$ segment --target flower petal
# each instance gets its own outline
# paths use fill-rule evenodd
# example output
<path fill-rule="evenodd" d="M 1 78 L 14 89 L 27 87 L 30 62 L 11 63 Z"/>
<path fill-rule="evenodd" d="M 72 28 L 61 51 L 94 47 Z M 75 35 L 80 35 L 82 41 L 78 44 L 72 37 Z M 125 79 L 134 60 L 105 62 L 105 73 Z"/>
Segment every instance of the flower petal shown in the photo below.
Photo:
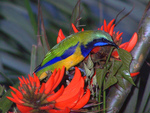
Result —
<path fill-rule="evenodd" d="M 40 87 L 39 93 L 43 93 L 45 89 L 45 83 L 42 83 L 41 88 Z"/>
<path fill-rule="evenodd" d="M 28 73 L 29 80 L 31 84 L 31 86 L 34 86 L 34 81 L 33 77 L 31 77 Z M 26 81 L 27 81 L 27 80 L 26 79 Z"/>
<path fill-rule="evenodd" d="M 61 29 L 60 29 L 58 33 L 57 42 L 58 43 L 62 41 L 64 38 L 65 40 L 65 37 Z"/>
<path fill-rule="evenodd" d="M 43 93 L 47 94 L 50 93 L 54 84 L 54 75 L 51 75 L 51 76 L 48 80 L 45 85 L 45 92 Z"/>
<path fill-rule="evenodd" d="M 83 27 L 81 31 L 82 31 L 83 33 L 84 29 Z"/>
<path fill-rule="evenodd" d="M 51 109 L 50 108 L 49 113 L 69 113 L 70 111 L 71 110 L 67 107 L 65 109 L 59 110 Z"/>
<path fill-rule="evenodd" d="M 22 102 L 18 101 L 15 99 L 11 97 L 6 96 L 6 98 L 13 102 L 17 104 L 22 104 Z"/>
<path fill-rule="evenodd" d="M 72 27 L 75 33 L 79 32 L 73 23 L 72 22 Z"/>
<path fill-rule="evenodd" d="M 138 38 L 138 36 L 136 32 L 135 32 L 130 40 L 128 45 L 126 49 L 126 51 L 130 52 L 134 47 L 136 45 Z"/>
<path fill-rule="evenodd" d="M 112 25 L 115 20 L 114 18 L 113 20 L 112 20 L 109 22 L 107 28 L 109 32 L 110 30 Z"/>
<path fill-rule="evenodd" d="M 118 42 L 120 38 L 123 33 L 122 31 L 119 35 L 119 32 L 117 36 L 116 35 L 116 39 Z"/>
<path fill-rule="evenodd" d="M 52 80 L 48 80 L 45 85 L 46 90 L 49 86 L 49 82 Z M 53 75 L 50 75 L 54 77 L 56 74 L 56 69 L 55 69 L 52 74 Z"/>
<path fill-rule="evenodd" d="M 59 71 L 58 77 L 54 76 L 54 85 L 52 89 L 53 90 L 58 86 L 62 79 L 64 75 L 65 71 L 65 66 L 63 66 L 61 70 L 62 71 Z"/>
<path fill-rule="evenodd" d="M 82 78 L 81 77 L 80 82 L 79 80 L 76 84 L 75 83 L 73 87 L 69 87 L 71 88 L 66 90 L 67 89 L 65 89 L 62 95 L 57 99 L 55 100 L 58 102 L 68 100 L 69 98 L 73 98 L 73 96 L 75 96 L 80 90 L 84 88 L 84 79 Z M 82 91 L 84 92 L 83 89 Z M 70 84 L 71 84 L 71 83 L 70 82 Z M 82 93 L 82 95 L 83 95 L 83 94 Z"/>
<path fill-rule="evenodd" d="M 109 32 L 110 35 L 113 36 L 113 32 L 114 30 L 115 24 L 113 24 L 110 29 Z"/>
<path fill-rule="evenodd" d="M 59 103 L 56 99 L 55 107 L 59 109 L 65 109 L 66 107 L 70 108 L 74 107 L 77 103 L 79 99 L 81 93 L 81 89 L 75 96 L 63 101 L 59 101 Z"/>
<path fill-rule="evenodd" d="M 33 73 L 36 84 L 36 87 L 39 88 L 40 86 L 40 81 L 38 77 L 37 77 L 35 73 Z"/>
<path fill-rule="evenodd" d="M 25 103 L 20 99 L 19 99 L 17 95 L 15 95 L 12 91 L 11 93 L 12 97 L 18 102 L 21 103 Z"/>
<path fill-rule="evenodd" d="M 137 76 L 140 72 L 136 72 L 134 73 L 130 73 L 131 77 L 133 77 Z"/>
<path fill-rule="evenodd" d="M 23 99 L 23 96 L 21 92 L 15 88 L 11 86 L 9 86 L 16 94 L 17 95 L 19 99 Z"/>
<path fill-rule="evenodd" d="M 100 29 L 101 30 L 105 29 L 104 28 L 103 24 Z M 99 29 L 98 28 L 98 30 L 99 30 Z"/>
<path fill-rule="evenodd" d="M 77 84 L 81 77 L 81 73 L 79 69 L 76 67 L 75 68 L 75 74 L 72 80 L 69 85 L 65 88 L 66 91 L 70 89 L 76 84 Z"/>
<path fill-rule="evenodd" d="M 104 18 L 104 31 L 107 32 L 108 32 L 106 20 Z"/>
<path fill-rule="evenodd" d="M 32 113 L 30 111 L 34 109 L 31 107 L 26 106 L 22 105 L 16 104 L 18 109 L 20 109 L 18 110 L 22 112 L 20 113 Z"/>
<path fill-rule="evenodd" d="M 64 90 L 64 86 L 62 85 L 60 89 L 54 94 L 49 96 L 47 99 L 48 102 L 50 102 L 57 99 L 60 95 L 61 96 Z"/>
<path fill-rule="evenodd" d="M 46 110 L 53 109 L 54 108 L 54 104 L 51 104 L 47 106 L 43 106 L 38 109 L 42 110 Z"/>
<path fill-rule="evenodd" d="M 86 93 L 77 103 L 72 109 L 75 110 L 77 110 L 81 108 L 89 101 L 90 97 L 90 91 L 91 90 L 87 89 Z"/>

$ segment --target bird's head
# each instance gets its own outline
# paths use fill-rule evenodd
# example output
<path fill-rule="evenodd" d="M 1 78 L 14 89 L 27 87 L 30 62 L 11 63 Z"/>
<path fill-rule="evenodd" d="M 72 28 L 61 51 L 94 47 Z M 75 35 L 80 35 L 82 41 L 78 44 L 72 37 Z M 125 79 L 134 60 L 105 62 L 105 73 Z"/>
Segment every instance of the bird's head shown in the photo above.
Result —
<path fill-rule="evenodd" d="M 89 31 L 80 32 L 78 37 L 81 37 L 77 40 L 80 40 L 81 44 L 81 49 L 83 56 L 86 56 L 88 52 L 89 53 L 94 47 L 101 46 L 113 46 L 117 48 L 118 50 L 119 48 L 113 41 L 111 36 L 107 33 L 103 31 L 99 30 L 94 31 L 92 30 L 87 30 Z"/>
<path fill-rule="evenodd" d="M 103 31 L 99 30 L 91 31 L 93 30 L 87 30 L 89 31 L 84 31 L 84 33 L 82 34 L 82 32 L 80 32 L 81 34 L 82 35 L 85 35 L 83 36 L 82 37 L 83 45 L 85 45 L 89 47 L 90 46 L 96 47 L 97 46 L 107 46 L 105 45 L 113 46 L 117 48 L 119 47 L 113 42 L 113 41 L 111 36 L 107 33 Z"/>

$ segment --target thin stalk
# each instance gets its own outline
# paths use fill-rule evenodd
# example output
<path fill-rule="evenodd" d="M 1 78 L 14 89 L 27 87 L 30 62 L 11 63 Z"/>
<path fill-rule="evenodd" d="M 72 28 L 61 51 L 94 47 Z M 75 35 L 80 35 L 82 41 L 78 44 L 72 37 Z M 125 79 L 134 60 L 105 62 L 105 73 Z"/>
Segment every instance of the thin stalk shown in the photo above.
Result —
<path fill-rule="evenodd" d="M 104 90 L 103 93 L 103 113 L 106 113 L 106 90 Z M 103 85 L 103 90 L 105 85 L 105 80 L 104 78 Z"/>
<path fill-rule="evenodd" d="M 105 113 L 105 109 L 106 109 L 106 91 L 105 90 L 103 90 L 103 109 L 104 109 L 104 113 Z M 107 60 L 107 59 L 104 67 L 107 67 L 107 64 L 109 62 L 110 58 L 112 52 L 113 51 L 114 47 L 112 47 L 109 53 Z M 101 90 L 102 90 L 101 88 L 99 89 L 99 97 L 98 97 L 98 101 L 99 103 L 101 102 Z M 105 75 L 103 75 L 104 77 L 103 77 L 103 87 L 105 86 Z M 98 105 L 98 110 L 100 110 L 100 105 Z M 103 88 L 104 89 L 104 88 Z"/>
<path fill-rule="evenodd" d="M 98 102 L 100 103 L 101 101 L 101 88 L 99 91 Z M 100 104 L 98 106 L 98 110 L 100 110 Z"/>

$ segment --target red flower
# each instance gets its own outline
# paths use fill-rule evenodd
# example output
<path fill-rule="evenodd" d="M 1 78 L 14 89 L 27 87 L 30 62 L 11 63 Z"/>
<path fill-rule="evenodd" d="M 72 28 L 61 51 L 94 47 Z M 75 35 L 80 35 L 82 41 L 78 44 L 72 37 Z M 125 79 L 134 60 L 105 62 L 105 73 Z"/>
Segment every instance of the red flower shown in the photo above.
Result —
<path fill-rule="evenodd" d="M 120 45 L 119 48 L 121 48 L 129 52 L 131 52 L 135 45 L 136 45 L 138 38 L 138 36 L 136 32 L 135 32 L 129 42 L 126 42 Z M 114 52 L 113 50 L 112 56 L 116 58 L 119 58 L 118 52 L 115 50 Z"/>
<path fill-rule="evenodd" d="M 63 85 L 62 85 L 60 89 L 56 92 L 54 91 L 61 81 L 63 77 L 65 69 L 63 66 L 62 70 L 59 69 L 56 73 L 56 68 L 53 73 L 46 83 L 42 83 L 42 85 L 40 85 L 40 81 L 38 77 L 34 74 L 34 78 L 29 75 L 29 79 L 25 79 L 24 77 L 20 78 L 19 77 L 20 83 L 19 87 L 18 85 L 18 90 L 10 86 L 10 88 L 16 93 L 11 92 L 12 96 L 13 97 L 7 97 L 7 98 L 15 103 L 20 111 L 23 113 L 28 113 L 30 112 L 35 113 L 45 111 L 52 113 L 67 113 L 71 111 L 69 110 L 77 110 L 83 107 L 88 101 L 90 97 L 90 91 L 88 88 L 85 94 L 84 93 L 84 80 L 79 69 L 76 66 L 75 70 L 75 74 L 74 77 L 70 83 L 65 89 Z"/>
<path fill-rule="evenodd" d="M 136 72 L 134 73 L 130 73 L 131 77 L 133 77 L 137 76 L 140 72 Z"/>

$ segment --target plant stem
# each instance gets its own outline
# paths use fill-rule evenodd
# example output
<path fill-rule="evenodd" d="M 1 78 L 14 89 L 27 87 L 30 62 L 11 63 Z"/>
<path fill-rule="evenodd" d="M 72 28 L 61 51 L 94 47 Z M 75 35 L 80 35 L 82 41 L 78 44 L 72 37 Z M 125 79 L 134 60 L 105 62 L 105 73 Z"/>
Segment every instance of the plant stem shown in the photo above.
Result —
<path fill-rule="evenodd" d="M 106 90 L 104 90 L 103 93 L 103 113 L 106 113 Z M 105 80 L 104 78 L 103 85 L 103 90 L 105 85 Z"/>

